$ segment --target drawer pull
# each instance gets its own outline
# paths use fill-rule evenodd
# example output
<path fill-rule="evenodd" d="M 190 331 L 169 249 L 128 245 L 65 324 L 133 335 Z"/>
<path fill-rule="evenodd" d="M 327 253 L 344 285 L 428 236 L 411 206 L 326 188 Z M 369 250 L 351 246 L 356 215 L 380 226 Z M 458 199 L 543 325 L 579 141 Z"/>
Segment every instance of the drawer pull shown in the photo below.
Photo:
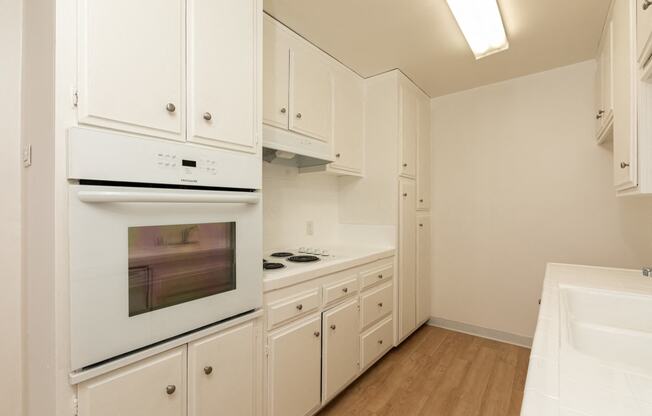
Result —
<path fill-rule="evenodd" d="M 320 336 L 320 332 L 319 331 L 315 331 L 314 334 L 314 336 L 318 338 Z"/>
<path fill-rule="evenodd" d="M 303 309 L 303 305 L 302 304 L 298 304 L 296 307 L 297 310 L 301 311 Z"/>
<path fill-rule="evenodd" d="M 213 370 L 212 366 L 205 366 L 203 370 L 206 375 L 208 375 L 212 374 Z"/>
<path fill-rule="evenodd" d="M 382 340 L 378 340 L 378 344 L 382 345 L 383 344 L 383 340 L 381 339 Z"/>
<path fill-rule="evenodd" d="M 176 390 L 176 386 L 174 385 L 168 385 L 166 388 L 166 393 L 169 395 L 173 395 Z"/>
<path fill-rule="evenodd" d="M 378 305 L 381 309 L 383 306 L 383 302 L 379 302 Z"/>
<path fill-rule="evenodd" d="M 333 330 L 337 329 L 336 328 L 336 324 L 335 326 L 334 324 L 329 327 Z"/>
<path fill-rule="evenodd" d="M 343 294 L 344 293 L 348 293 L 348 287 L 347 289 L 346 287 L 342 289 Z"/>

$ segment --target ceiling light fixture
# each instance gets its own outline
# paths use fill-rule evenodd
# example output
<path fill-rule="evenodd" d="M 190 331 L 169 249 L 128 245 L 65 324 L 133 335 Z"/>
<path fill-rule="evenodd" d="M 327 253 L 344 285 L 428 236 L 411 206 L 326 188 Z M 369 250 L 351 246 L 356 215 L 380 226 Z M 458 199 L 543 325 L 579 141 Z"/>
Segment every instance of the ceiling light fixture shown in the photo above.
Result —
<path fill-rule="evenodd" d="M 509 44 L 507 38 L 500 11 L 496 0 L 446 0 L 459 26 L 476 58 L 480 59 L 495 53 L 503 51 L 509 48 Z"/>

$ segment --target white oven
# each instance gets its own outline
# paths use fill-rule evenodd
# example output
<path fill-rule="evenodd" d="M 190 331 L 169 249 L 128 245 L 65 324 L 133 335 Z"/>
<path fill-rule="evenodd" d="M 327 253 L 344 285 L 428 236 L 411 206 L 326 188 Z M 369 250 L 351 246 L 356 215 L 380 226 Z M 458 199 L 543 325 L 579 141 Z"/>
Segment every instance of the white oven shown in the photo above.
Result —
<path fill-rule="evenodd" d="M 69 135 L 69 204 L 71 351 L 72 369 L 79 369 L 258 308 L 262 305 L 262 222 L 260 184 L 260 156 L 226 152 L 188 145 L 162 142 L 74 128 Z"/>

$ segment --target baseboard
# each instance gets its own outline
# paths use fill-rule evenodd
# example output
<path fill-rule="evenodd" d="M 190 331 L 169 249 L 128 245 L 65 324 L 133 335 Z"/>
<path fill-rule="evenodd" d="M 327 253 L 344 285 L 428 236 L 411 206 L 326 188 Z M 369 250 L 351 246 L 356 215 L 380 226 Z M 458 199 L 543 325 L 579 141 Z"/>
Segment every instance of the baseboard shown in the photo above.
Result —
<path fill-rule="evenodd" d="M 449 320 L 442 318 L 433 317 L 428 321 L 428 325 L 438 327 L 493 340 L 507 343 L 527 348 L 531 348 L 533 339 L 532 338 L 497 330 L 473 325 L 455 321 Z"/>

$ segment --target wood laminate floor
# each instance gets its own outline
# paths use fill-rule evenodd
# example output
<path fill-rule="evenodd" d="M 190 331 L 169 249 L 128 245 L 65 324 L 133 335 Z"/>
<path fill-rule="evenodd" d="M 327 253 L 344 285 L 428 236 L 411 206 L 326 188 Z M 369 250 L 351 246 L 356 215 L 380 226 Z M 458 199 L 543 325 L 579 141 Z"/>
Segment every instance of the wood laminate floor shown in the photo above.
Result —
<path fill-rule="evenodd" d="M 387 416 L 391 415 L 410 416 L 519 416 L 529 358 L 529 349 L 425 325 L 397 348 L 391 352 L 350 386 L 320 412 L 319 416 Z"/>

